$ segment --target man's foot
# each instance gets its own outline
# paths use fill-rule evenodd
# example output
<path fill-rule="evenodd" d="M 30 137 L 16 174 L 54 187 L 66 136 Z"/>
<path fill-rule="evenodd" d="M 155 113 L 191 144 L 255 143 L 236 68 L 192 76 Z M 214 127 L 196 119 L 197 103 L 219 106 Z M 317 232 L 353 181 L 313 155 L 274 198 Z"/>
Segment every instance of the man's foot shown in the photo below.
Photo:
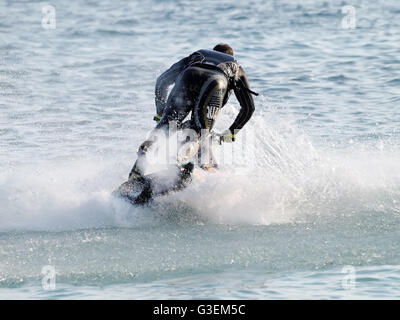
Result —
<path fill-rule="evenodd" d="M 212 173 L 216 173 L 218 169 L 218 166 L 216 165 L 210 165 L 206 164 L 208 165 L 201 165 L 200 168 L 204 170 Z"/>

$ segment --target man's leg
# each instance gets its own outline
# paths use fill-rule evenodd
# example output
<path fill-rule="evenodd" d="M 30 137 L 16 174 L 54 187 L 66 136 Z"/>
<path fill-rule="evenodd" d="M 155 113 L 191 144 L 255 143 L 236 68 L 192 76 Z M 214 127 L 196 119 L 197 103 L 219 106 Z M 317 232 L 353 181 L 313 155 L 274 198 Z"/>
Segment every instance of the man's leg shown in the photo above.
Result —
<path fill-rule="evenodd" d="M 210 136 L 205 139 L 200 147 L 200 149 L 198 153 L 198 164 L 199 162 L 201 168 L 205 170 L 212 171 L 218 169 L 218 165 L 212 151 L 212 137 Z"/>
<path fill-rule="evenodd" d="M 204 83 L 198 100 L 194 109 L 194 121 L 196 129 L 202 131 L 204 135 L 204 128 L 207 134 L 211 131 L 215 123 L 217 117 L 222 107 L 224 97 L 226 93 L 228 84 L 226 77 L 217 72 L 212 72 L 210 75 L 209 80 Z M 204 169 L 208 170 L 212 168 L 218 169 L 218 166 L 212 152 L 212 141 L 211 137 L 206 137 L 203 142 L 198 155 L 199 164 Z"/>
<path fill-rule="evenodd" d="M 150 147 L 154 144 L 154 140 L 149 139 L 142 143 L 137 152 L 138 157 L 136 161 L 129 174 L 128 180 L 137 178 L 143 174 L 143 170 L 145 165 L 145 157 L 146 153 Z"/>
<path fill-rule="evenodd" d="M 183 74 L 183 76 L 179 77 L 168 98 L 167 105 L 164 111 L 161 119 L 154 130 L 164 130 L 165 134 L 168 133 L 170 124 L 173 122 L 179 126 L 190 112 L 195 101 L 188 89 L 190 84 L 193 79 L 192 74 L 189 67 Z M 135 178 L 143 174 L 143 170 L 146 160 L 146 154 L 150 148 L 154 147 L 154 144 L 157 143 L 156 135 L 151 135 L 151 139 L 146 140 L 139 148 L 137 153 L 138 157 L 129 175 L 129 179 Z"/>

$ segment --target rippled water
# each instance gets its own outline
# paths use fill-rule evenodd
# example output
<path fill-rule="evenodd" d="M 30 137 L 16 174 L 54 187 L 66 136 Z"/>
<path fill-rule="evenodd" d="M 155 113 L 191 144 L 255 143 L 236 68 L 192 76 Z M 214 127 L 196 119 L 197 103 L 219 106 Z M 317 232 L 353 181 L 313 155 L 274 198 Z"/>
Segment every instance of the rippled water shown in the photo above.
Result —
<path fill-rule="evenodd" d="M 34 1 L 2 1 L 0 8 L 0 298 L 252 298 L 256 299 L 331 298 L 399 298 L 400 232 L 400 5 L 398 1 L 253 1 L 164 1 L 126 2 L 104 1 L 49 2 L 56 9 L 56 29 L 42 28 L 43 3 Z M 221 165 L 221 174 L 197 181 L 184 191 L 159 199 L 149 207 L 135 208 L 110 197 L 110 192 L 125 179 L 135 158 L 136 149 L 153 126 L 155 78 L 177 60 L 200 48 L 212 48 L 217 42 L 229 42 L 246 71 L 253 89 L 258 92 L 255 115 L 245 129 L 257 138 L 239 175 L 229 163 Z M 220 131 L 230 125 L 239 106 L 233 96 L 216 125 Z M 52 265 L 56 271 L 56 290 L 47 291 L 42 288 L 42 267 Z M 350 4 L 355 8 L 356 28 L 347 30 L 341 8 Z M 348 286 L 349 269 L 354 277 Z"/>

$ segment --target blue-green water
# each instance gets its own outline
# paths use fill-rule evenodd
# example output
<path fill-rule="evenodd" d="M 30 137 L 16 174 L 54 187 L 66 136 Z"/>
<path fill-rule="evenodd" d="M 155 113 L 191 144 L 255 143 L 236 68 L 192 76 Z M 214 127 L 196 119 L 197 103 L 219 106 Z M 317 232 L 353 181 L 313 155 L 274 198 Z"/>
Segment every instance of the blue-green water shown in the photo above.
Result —
<path fill-rule="evenodd" d="M 0 298 L 61 299 L 121 298 L 144 299 L 173 298 L 296 299 L 398 298 L 400 294 L 400 59 L 400 4 L 396 1 L 203 1 L 80 1 L 71 2 L 51 1 L 56 13 L 56 29 L 42 28 L 43 2 L 25 1 L 1 1 L 0 9 Z M 248 75 L 252 88 L 261 94 L 255 100 L 256 112 L 236 143 L 248 133 L 257 137 L 238 173 L 232 163 L 221 163 L 221 174 L 202 177 L 182 192 L 160 198 L 148 207 L 134 208 L 110 196 L 111 191 L 124 180 L 134 161 L 137 148 L 153 125 L 155 78 L 175 61 L 200 48 L 211 48 L 218 42 L 229 42 Z M 233 121 L 238 104 L 233 96 L 217 122 L 217 130 L 224 130 Z M 54 291 L 42 285 L 42 269 L 50 265 L 56 273 Z M 356 29 L 347 29 L 342 8 L 347 5 L 354 6 Z"/>

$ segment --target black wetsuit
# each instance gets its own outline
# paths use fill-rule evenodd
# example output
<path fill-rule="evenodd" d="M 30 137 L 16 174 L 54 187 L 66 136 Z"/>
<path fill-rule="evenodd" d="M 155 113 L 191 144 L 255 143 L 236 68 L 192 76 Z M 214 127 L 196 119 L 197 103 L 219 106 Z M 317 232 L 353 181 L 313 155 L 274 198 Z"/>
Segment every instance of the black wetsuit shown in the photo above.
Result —
<path fill-rule="evenodd" d="M 205 129 L 211 130 L 213 126 L 219 111 L 227 102 L 233 89 L 241 107 L 240 112 L 229 129 L 233 133 L 243 127 L 251 117 L 254 111 L 254 103 L 245 72 L 233 56 L 213 50 L 200 50 L 174 64 L 157 79 L 155 94 L 155 101 L 158 115 L 162 117 L 156 128 L 162 128 L 172 121 L 182 122 L 192 110 L 190 127 L 198 131 Z M 168 89 L 174 82 L 175 84 L 167 99 Z"/>
<path fill-rule="evenodd" d="M 211 130 L 218 114 L 221 109 L 227 102 L 233 89 L 241 107 L 240 112 L 229 129 L 233 135 L 248 122 L 254 111 L 254 102 L 251 94 L 257 94 L 250 90 L 246 74 L 233 56 L 213 50 L 199 50 L 184 58 L 172 66 L 157 78 L 155 92 L 155 101 L 157 113 L 161 118 L 156 128 L 161 129 L 167 128 L 170 122 L 175 120 L 180 126 L 191 111 L 191 120 L 185 122 L 183 126 L 196 130 L 199 134 L 202 129 Z M 140 147 L 138 152 L 139 158 L 146 153 L 148 147 L 152 146 L 152 141 L 145 141 Z M 130 173 L 138 172 L 137 162 Z M 168 88 L 175 83 L 174 87 L 168 96 Z M 210 162 L 214 162 L 210 149 Z"/>

